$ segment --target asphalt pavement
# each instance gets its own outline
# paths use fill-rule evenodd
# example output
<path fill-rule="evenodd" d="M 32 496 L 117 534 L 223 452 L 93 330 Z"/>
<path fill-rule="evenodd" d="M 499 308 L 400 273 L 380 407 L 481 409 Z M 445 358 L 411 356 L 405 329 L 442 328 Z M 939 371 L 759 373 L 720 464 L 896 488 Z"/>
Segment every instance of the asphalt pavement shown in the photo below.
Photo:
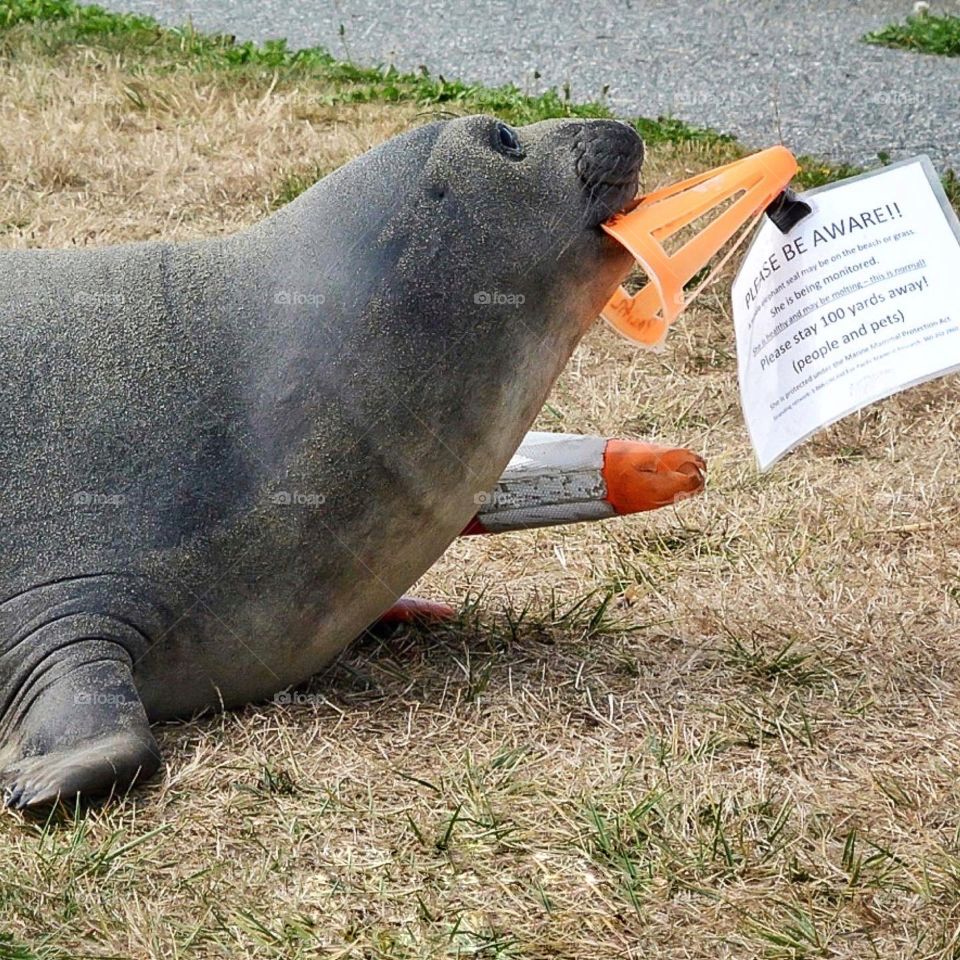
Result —
<path fill-rule="evenodd" d="M 369 65 L 391 63 L 406 71 L 425 66 L 434 74 L 493 85 L 511 82 L 530 92 L 568 84 L 575 99 L 603 98 L 620 115 L 670 116 L 733 134 L 754 147 L 782 142 L 797 152 L 814 154 L 829 160 L 871 164 L 881 152 L 898 159 L 925 151 L 939 168 L 960 168 L 960 58 L 936 57 L 866 45 L 859 38 L 866 32 L 909 15 L 912 3 L 892 0 L 710 0 L 705 4 L 681 0 L 597 0 L 584 4 L 567 0 L 532 0 L 528 2 L 437 0 L 406 4 L 372 0 L 337 0 L 331 3 L 280 0 L 100 0 L 111 9 L 143 12 L 173 26 L 191 20 L 199 30 L 231 33 L 242 39 L 286 38 L 292 47 L 321 45 L 338 57 Z"/>

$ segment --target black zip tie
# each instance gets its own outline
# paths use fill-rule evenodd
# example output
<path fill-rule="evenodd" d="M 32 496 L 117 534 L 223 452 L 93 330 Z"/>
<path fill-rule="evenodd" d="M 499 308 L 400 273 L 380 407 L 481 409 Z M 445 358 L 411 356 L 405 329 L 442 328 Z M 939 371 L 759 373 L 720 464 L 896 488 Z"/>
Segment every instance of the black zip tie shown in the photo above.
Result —
<path fill-rule="evenodd" d="M 812 208 L 809 203 L 799 198 L 793 190 L 785 189 L 767 206 L 765 212 L 771 221 L 783 234 L 787 234 L 800 222 L 812 213 Z"/>

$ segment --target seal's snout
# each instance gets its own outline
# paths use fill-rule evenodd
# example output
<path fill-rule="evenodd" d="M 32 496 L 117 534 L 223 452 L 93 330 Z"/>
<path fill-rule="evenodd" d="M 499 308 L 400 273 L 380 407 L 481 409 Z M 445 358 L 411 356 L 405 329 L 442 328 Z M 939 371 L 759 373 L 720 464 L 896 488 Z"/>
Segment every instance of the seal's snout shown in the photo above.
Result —
<path fill-rule="evenodd" d="M 575 145 L 576 171 L 588 192 L 591 219 L 597 225 L 619 211 L 637 194 L 640 170 L 644 156 L 643 141 L 634 129 L 625 123 L 611 120 L 598 120 L 582 124 Z"/>

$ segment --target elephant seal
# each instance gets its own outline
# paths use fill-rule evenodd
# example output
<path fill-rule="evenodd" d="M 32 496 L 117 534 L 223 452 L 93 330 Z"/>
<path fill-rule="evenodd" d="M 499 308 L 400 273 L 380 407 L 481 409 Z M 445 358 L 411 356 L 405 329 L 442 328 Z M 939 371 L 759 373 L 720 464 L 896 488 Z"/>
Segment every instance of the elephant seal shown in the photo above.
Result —
<path fill-rule="evenodd" d="M 151 242 L 100 248 L 3 252 L 0 256 L 0 778 L 8 806 L 22 807 L 123 790 L 161 764 L 149 722 L 261 700 L 318 672 L 428 568 L 471 519 L 478 494 L 494 486 L 572 351 L 634 262 L 598 225 L 635 197 L 644 146 L 633 129 L 618 121 L 546 121 L 515 129 L 487 115 L 426 124 L 385 143 L 341 168 L 255 226 L 228 237 L 176 244 Z"/>

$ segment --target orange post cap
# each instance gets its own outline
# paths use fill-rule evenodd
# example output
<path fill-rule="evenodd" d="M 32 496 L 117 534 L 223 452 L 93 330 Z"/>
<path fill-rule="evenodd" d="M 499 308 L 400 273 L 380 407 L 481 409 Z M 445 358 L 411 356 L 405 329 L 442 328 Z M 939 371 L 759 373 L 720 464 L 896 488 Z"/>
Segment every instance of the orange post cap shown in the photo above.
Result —
<path fill-rule="evenodd" d="M 689 450 L 627 440 L 611 439 L 607 443 L 604 453 L 603 473 L 607 490 L 606 499 L 617 513 L 623 515 L 657 509 L 695 495 L 704 488 L 706 465 L 703 458 Z"/>

